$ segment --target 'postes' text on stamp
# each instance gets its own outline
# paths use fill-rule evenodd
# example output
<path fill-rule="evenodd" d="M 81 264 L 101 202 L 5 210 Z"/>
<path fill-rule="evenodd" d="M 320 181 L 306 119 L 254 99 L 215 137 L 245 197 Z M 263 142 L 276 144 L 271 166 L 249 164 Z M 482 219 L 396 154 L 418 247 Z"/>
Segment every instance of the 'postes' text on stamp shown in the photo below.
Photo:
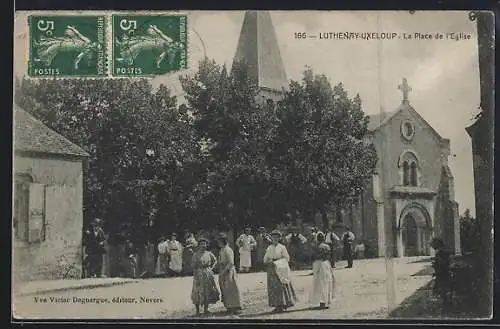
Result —
<path fill-rule="evenodd" d="M 107 76 L 105 37 L 105 16 L 85 16 L 78 15 L 74 16 L 29 16 L 29 23 L 30 43 L 29 48 L 29 67 L 28 72 L 30 76 L 35 77 L 64 76 L 85 77 Z"/>
<path fill-rule="evenodd" d="M 112 21 L 113 39 L 112 76 L 146 76 L 162 74 L 186 68 L 187 54 L 187 41 L 186 30 L 187 20 L 186 16 L 176 15 L 159 15 L 155 16 L 141 15 L 113 15 Z"/>

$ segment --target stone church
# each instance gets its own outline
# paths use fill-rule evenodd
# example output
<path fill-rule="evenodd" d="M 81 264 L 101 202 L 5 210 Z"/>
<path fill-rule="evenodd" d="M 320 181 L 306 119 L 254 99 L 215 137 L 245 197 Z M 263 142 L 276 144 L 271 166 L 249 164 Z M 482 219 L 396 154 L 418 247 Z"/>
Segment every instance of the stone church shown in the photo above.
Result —
<path fill-rule="evenodd" d="M 370 116 L 369 130 L 371 131 L 371 140 L 375 146 L 379 160 L 371 183 L 364 192 L 343 214 L 343 221 L 349 225 L 359 240 L 371 247 L 374 255 L 384 256 L 387 245 L 391 248 L 390 252 L 398 257 L 407 256 L 428 255 L 432 253 L 429 243 L 432 237 L 439 236 L 443 238 L 448 248 L 456 253 L 460 252 L 458 212 L 458 205 L 454 198 L 454 178 L 448 164 L 450 153 L 450 140 L 440 136 L 433 128 L 410 104 L 408 97 L 409 87 L 405 78 L 399 87 L 403 93 L 402 101 L 399 107 L 391 112 Z"/>
<path fill-rule="evenodd" d="M 356 236 L 358 243 L 363 242 L 373 258 L 383 256 L 387 250 L 399 257 L 405 256 L 430 255 L 432 251 L 429 245 L 430 239 L 435 236 L 441 236 L 449 249 L 456 253 L 460 251 L 458 212 L 458 205 L 454 199 L 454 179 L 448 164 L 448 158 L 450 154 L 450 141 L 440 136 L 418 112 L 410 105 L 408 94 L 411 90 L 405 78 L 399 87 L 403 95 L 401 105 L 392 112 L 371 116 L 369 126 L 371 142 L 375 145 L 379 160 L 372 181 L 361 196 L 339 212 L 340 216 L 328 216 L 332 221 L 349 226 Z M 263 101 L 270 99 L 278 102 L 288 85 L 287 78 L 270 13 L 266 11 L 246 11 L 235 55 L 234 62 L 245 62 L 248 66 L 250 75 L 260 88 L 260 96 Z"/>

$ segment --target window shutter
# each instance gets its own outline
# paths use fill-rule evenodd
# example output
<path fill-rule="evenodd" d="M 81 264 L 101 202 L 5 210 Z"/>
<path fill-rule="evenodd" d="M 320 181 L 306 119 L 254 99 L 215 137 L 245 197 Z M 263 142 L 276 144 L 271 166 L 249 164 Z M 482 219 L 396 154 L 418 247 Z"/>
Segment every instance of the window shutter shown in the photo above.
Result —
<path fill-rule="evenodd" d="M 28 232 L 28 241 L 31 243 L 43 241 L 44 237 L 45 219 L 45 211 L 44 207 L 45 201 L 45 185 L 43 184 L 31 183 L 29 186 L 29 209 Z"/>

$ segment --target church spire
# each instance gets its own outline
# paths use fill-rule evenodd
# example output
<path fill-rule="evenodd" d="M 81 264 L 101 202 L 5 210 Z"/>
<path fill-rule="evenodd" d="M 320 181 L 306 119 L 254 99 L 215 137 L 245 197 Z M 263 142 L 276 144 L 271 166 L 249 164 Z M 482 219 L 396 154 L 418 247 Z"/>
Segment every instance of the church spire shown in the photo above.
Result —
<path fill-rule="evenodd" d="M 242 62 L 248 65 L 249 75 L 254 81 L 260 89 L 267 89 L 275 92 L 279 92 L 288 85 L 287 79 L 276 36 L 269 11 L 246 11 L 245 14 L 233 63 Z"/>

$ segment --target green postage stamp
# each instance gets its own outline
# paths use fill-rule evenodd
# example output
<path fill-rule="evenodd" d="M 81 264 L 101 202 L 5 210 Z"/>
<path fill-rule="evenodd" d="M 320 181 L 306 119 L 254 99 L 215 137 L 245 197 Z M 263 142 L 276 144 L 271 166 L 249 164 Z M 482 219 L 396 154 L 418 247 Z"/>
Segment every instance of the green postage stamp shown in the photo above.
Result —
<path fill-rule="evenodd" d="M 60 16 L 41 16 L 30 16 L 28 20 L 30 41 L 29 46 L 29 57 L 28 74 L 32 77 L 55 77 L 59 76 L 74 77 L 98 77 L 107 75 L 106 34 L 105 16 L 86 16 L 82 15 Z"/>
<path fill-rule="evenodd" d="M 183 15 L 112 15 L 112 76 L 149 76 L 162 74 L 186 68 L 187 58 L 187 16 Z"/>

